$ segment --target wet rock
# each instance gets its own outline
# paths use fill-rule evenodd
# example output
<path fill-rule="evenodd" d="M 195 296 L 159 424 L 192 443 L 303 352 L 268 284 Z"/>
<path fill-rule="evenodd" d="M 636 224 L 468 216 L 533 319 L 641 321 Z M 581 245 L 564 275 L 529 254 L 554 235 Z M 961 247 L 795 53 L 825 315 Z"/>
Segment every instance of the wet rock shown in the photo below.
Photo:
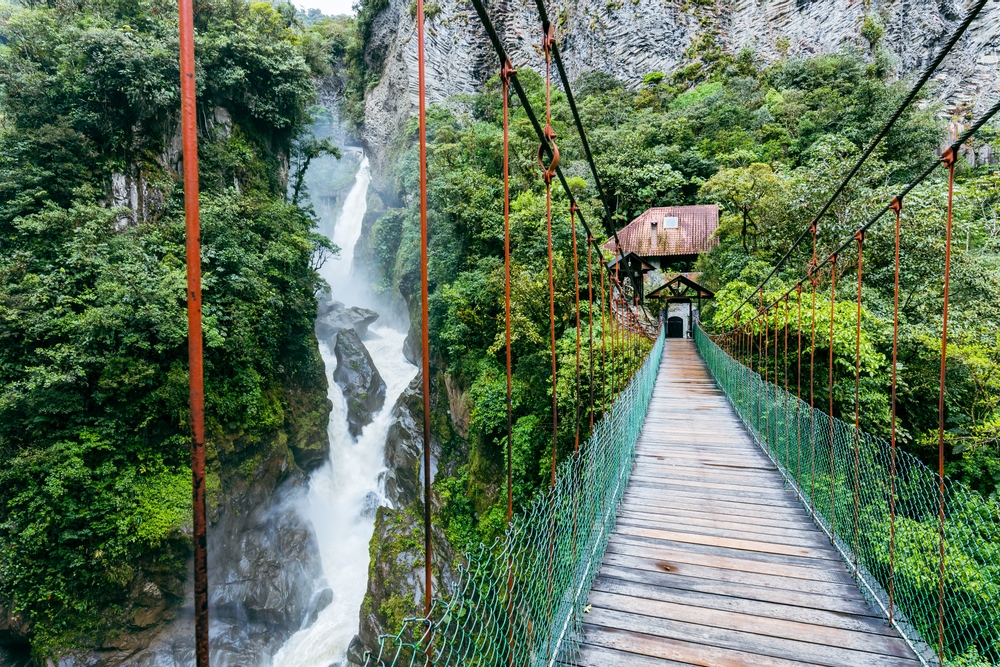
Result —
<path fill-rule="evenodd" d="M 25 617 L 17 614 L 13 614 L 4 604 L 0 603 L 0 648 L 9 647 L 15 649 L 27 646 L 31 631 L 30 624 Z M 0 665 L 4 665 L 1 661 Z"/>
<path fill-rule="evenodd" d="M 379 318 L 379 314 L 374 311 L 359 307 L 345 307 L 342 303 L 334 301 L 328 297 L 320 299 L 315 329 L 318 339 L 324 341 L 332 348 L 335 343 L 335 338 L 338 332 L 347 329 L 352 329 L 360 336 L 364 336 L 367 332 L 369 326 Z"/>
<path fill-rule="evenodd" d="M 385 454 L 386 471 L 382 473 L 382 481 L 386 497 L 394 508 L 402 508 L 422 497 L 421 471 L 423 439 L 422 422 L 422 378 L 419 373 L 401 394 L 394 407 L 391 416 L 391 424 L 386 437 Z"/>
<path fill-rule="evenodd" d="M 348 427 L 351 434 L 356 437 L 382 407 L 385 401 L 386 386 L 377 370 L 371 357 L 357 333 L 352 329 L 344 329 L 338 333 L 334 351 L 337 361 L 337 366 L 334 373 L 334 379 L 343 391 L 348 410 Z"/>
<path fill-rule="evenodd" d="M 381 498 L 374 492 L 369 492 L 363 500 L 362 505 L 361 516 L 368 518 L 374 518 L 378 508 L 381 504 Z"/>
<path fill-rule="evenodd" d="M 324 588 L 313 595 L 313 598 L 310 603 L 310 609 L 308 615 L 303 624 L 303 629 L 312 626 L 317 619 L 319 614 L 328 606 L 332 603 L 334 596 L 332 589 L 328 588 Z"/>
<path fill-rule="evenodd" d="M 8 647 L 0 645 L 0 667 L 31 667 L 31 661 L 28 649 L 26 645 L 20 648 Z"/>
<path fill-rule="evenodd" d="M 347 658 L 348 664 L 352 667 L 362 667 L 365 663 L 364 654 L 365 650 L 364 645 L 359 635 L 355 635 L 351 641 L 347 651 Z"/>

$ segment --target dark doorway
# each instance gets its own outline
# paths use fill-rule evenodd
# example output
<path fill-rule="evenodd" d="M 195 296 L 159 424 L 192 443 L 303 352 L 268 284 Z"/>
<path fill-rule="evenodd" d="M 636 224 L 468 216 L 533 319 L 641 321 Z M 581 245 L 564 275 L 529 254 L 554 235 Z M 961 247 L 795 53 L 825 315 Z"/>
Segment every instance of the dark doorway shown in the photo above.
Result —
<path fill-rule="evenodd" d="M 673 317 L 669 317 L 667 323 L 667 338 L 683 338 L 684 335 L 683 330 L 683 319 L 675 316 Z"/>

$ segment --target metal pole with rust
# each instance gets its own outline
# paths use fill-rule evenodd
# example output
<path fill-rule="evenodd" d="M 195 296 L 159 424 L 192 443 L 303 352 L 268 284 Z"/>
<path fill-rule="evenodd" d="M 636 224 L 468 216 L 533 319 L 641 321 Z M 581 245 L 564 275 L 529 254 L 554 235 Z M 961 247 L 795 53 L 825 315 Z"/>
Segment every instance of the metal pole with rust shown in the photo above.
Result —
<path fill-rule="evenodd" d="M 421 254 L 421 323 L 423 402 L 423 455 L 424 489 L 425 603 L 425 614 L 430 615 L 432 604 L 432 536 L 431 513 L 431 449 L 430 416 L 429 316 L 427 189 L 426 113 L 424 31 L 424 17 L 423 0 L 417 0 L 418 99 L 419 143 L 420 230 Z"/>
<path fill-rule="evenodd" d="M 197 667 L 208 667 L 209 659 L 206 490 L 202 318 L 201 267 L 197 124 L 194 45 L 193 0 L 179 0 L 179 32 L 181 87 L 181 108 L 184 192 L 186 227 L 186 247 L 189 374 L 191 424 L 192 485 L 194 548 L 194 580 L 195 654 Z"/>

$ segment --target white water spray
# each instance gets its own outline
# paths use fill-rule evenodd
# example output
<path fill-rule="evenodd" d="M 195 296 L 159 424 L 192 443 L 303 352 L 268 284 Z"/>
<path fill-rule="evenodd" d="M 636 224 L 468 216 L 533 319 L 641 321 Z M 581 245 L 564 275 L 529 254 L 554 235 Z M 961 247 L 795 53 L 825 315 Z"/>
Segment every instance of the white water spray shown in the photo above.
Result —
<path fill-rule="evenodd" d="M 312 523 L 319 544 L 326 585 L 333 590 L 333 600 L 318 616 L 312 625 L 295 633 L 273 658 L 273 667 L 328 667 L 343 660 L 350 641 L 359 630 L 359 611 L 366 589 L 369 560 L 369 544 L 374 528 L 374 519 L 366 503 L 371 493 L 380 494 L 379 474 L 384 468 L 384 451 L 393 405 L 416 374 L 417 368 L 405 360 L 402 350 L 406 333 L 378 325 L 370 328 L 364 342 L 386 386 L 385 405 L 355 441 L 348 432 L 346 404 L 341 389 L 332 379 L 337 360 L 326 344 L 320 344 L 329 383 L 329 397 L 333 404 L 329 426 L 330 458 L 311 478 L 309 491 L 301 509 L 303 516 Z M 350 277 L 355 245 L 360 235 L 369 181 L 368 159 L 364 158 L 333 232 L 332 241 L 341 248 L 341 259 L 326 263 L 321 273 L 331 286 L 332 296 L 351 306 L 353 292 Z"/>

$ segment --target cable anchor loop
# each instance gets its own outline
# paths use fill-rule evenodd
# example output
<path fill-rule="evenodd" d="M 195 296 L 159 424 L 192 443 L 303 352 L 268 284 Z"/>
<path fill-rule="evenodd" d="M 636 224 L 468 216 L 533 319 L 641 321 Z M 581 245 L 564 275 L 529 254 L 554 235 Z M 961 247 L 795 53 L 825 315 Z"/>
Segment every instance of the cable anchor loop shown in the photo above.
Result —
<path fill-rule="evenodd" d="M 557 135 L 550 124 L 547 123 L 543 131 L 546 143 L 541 143 L 538 150 L 538 161 L 543 170 L 542 179 L 546 184 L 550 184 L 555 176 L 560 157 L 559 149 L 554 140 Z M 552 154 L 551 162 L 547 165 L 544 160 L 547 142 Z"/>
<path fill-rule="evenodd" d="M 513 66 L 508 57 L 501 65 L 499 75 L 500 81 L 508 85 L 513 75 L 516 75 L 517 71 Z"/>

